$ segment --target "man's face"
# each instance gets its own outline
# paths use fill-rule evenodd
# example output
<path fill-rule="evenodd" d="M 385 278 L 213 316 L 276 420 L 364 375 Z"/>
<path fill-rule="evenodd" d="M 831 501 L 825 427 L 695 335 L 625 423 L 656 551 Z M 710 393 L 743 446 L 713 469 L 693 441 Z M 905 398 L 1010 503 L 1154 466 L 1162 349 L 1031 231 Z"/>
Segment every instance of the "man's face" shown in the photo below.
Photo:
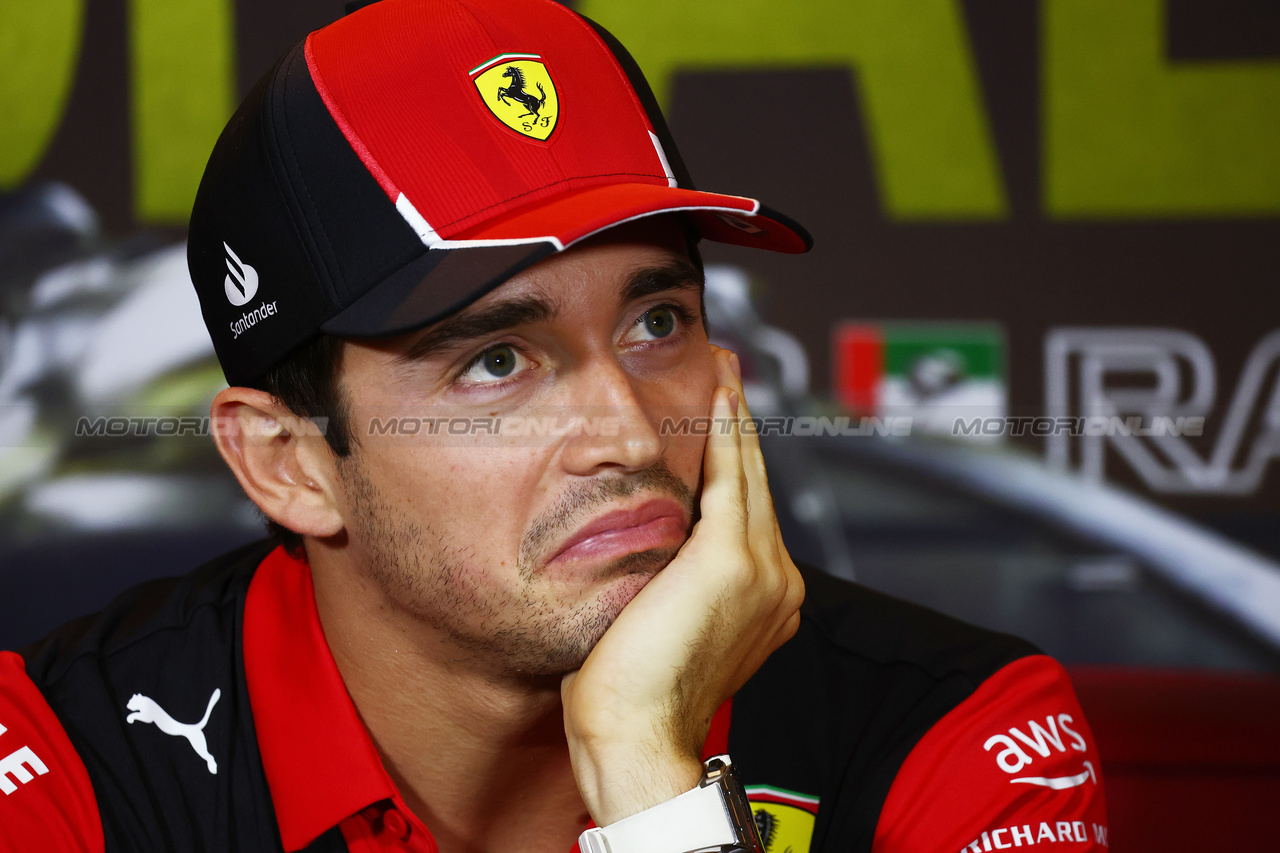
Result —
<path fill-rule="evenodd" d="M 484 668 L 507 674 L 557 675 L 577 668 L 623 607 L 673 557 L 689 534 L 701 473 L 703 440 L 664 434 L 662 419 L 705 416 L 717 381 L 700 310 L 700 276 L 688 259 L 683 231 L 666 217 L 624 225 L 540 263 L 441 323 L 387 342 L 345 345 L 341 377 L 360 447 L 338 465 L 347 542 L 353 563 L 378 585 L 388 605 L 435 633 Z M 369 425 L 393 418 L 424 424 L 413 439 L 371 435 Z M 495 437 L 478 425 L 473 435 L 451 433 L 472 422 L 501 424 Z"/>

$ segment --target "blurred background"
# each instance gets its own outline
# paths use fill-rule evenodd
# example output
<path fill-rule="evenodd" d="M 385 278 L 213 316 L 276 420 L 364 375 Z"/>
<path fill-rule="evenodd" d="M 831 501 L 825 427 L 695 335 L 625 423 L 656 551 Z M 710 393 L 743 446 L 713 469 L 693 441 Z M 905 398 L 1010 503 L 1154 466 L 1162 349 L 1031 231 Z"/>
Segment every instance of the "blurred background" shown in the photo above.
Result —
<path fill-rule="evenodd" d="M 699 187 L 756 196 L 808 226 L 817 248 L 799 259 L 707 244 L 709 313 L 716 338 L 742 352 L 787 538 L 795 555 L 835 573 L 978 623 L 1025 636 L 1068 664 L 1104 755 L 1114 845 L 1120 850 L 1263 849 L 1280 825 L 1268 804 L 1280 797 L 1280 2 L 1270 0 L 579 0 L 568 4 L 613 30 L 645 69 Z M 342 0 L 0 0 L 0 420 L 0 648 L 16 648 L 145 578 L 178 573 L 262 533 L 261 521 L 215 455 L 203 417 L 222 382 L 185 269 L 184 225 L 208 151 L 239 99 L 285 48 L 342 13 Z"/>

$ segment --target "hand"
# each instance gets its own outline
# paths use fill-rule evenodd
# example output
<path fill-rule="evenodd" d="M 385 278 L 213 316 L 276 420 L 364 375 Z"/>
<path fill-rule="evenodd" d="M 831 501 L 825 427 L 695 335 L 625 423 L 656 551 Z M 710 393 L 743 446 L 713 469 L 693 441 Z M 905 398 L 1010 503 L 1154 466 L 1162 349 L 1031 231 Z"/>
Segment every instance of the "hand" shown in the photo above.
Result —
<path fill-rule="evenodd" d="M 719 385 L 711 399 L 712 431 L 705 450 L 701 516 L 680 552 L 622 611 L 577 672 L 567 675 L 562 683 L 565 724 L 577 785 L 594 820 L 602 827 L 694 788 L 701 775 L 700 751 L 715 712 L 799 626 L 803 583 L 783 544 L 774 513 L 758 438 L 749 423 L 736 355 L 713 346 Z"/>

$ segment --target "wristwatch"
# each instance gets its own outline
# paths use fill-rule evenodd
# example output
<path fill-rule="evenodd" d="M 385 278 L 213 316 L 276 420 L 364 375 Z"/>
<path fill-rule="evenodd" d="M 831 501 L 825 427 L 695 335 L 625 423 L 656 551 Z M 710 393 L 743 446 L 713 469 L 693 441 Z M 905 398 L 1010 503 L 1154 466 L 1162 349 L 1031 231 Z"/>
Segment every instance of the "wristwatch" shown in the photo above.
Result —
<path fill-rule="evenodd" d="M 730 757 L 726 753 L 704 761 L 702 778 L 696 788 L 641 812 L 603 827 L 588 829 L 579 838 L 580 853 L 732 853 L 764 853 L 750 807 Z"/>

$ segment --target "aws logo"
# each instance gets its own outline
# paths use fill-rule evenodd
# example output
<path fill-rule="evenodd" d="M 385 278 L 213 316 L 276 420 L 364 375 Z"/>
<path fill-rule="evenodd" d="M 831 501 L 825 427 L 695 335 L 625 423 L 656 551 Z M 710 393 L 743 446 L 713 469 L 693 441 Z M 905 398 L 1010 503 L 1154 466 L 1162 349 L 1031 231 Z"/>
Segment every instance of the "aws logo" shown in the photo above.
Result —
<path fill-rule="evenodd" d="M 487 61 L 469 72 L 483 103 L 495 117 L 510 129 L 524 136 L 544 141 L 550 137 L 556 126 L 560 110 L 556 88 L 548 70 L 538 54 L 502 54 Z"/>
<path fill-rule="evenodd" d="M 1061 713 L 1056 718 L 1052 715 L 1046 716 L 1044 726 L 1034 719 L 1027 722 L 1028 735 L 1016 726 L 1009 729 L 1007 734 L 997 734 L 990 737 L 983 744 L 984 751 L 990 752 L 996 745 L 1005 747 L 996 755 L 996 762 L 1002 771 L 1011 775 L 1034 763 L 1038 758 L 1046 758 L 1055 753 L 1064 754 L 1068 748 L 1076 752 L 1087 753 L 1087 745 L 1083 737 L 1069 726 L 1075 721 L 1069 714 Z M 1057 790 L 1080 786 L 1089 781 L 1098 782 L 1092 761 L 1082 761 L 1082 772 L 1074 775 L 1058 777 L 1028 776 L 1013 778 L 1009 782 L 1035 785 Z"/>
<path fill-rule="evenodd" d="M 757 829 L 765 853 L 809 853 L 819 801 L 818 797 L 765 785 L 745 786 L 745 792 L 751 805 Z"/>

